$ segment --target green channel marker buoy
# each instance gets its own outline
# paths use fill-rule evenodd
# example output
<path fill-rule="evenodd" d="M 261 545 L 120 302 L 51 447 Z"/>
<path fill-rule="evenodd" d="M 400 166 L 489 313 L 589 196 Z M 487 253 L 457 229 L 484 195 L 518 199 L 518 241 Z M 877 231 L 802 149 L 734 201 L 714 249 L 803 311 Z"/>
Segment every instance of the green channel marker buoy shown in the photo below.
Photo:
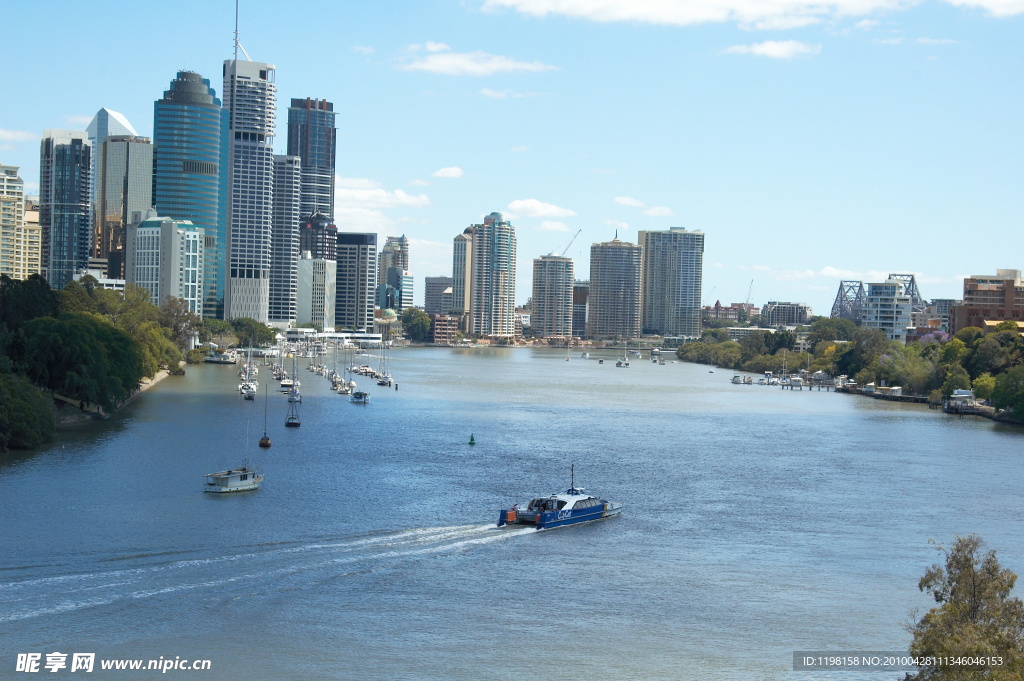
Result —
<path fill-rule="evenodd" d="M 471 445 L 471 446 L 476 444 L 475 441 L 473 434 L 471 434 L 470 440 L 468 444 Z"/>

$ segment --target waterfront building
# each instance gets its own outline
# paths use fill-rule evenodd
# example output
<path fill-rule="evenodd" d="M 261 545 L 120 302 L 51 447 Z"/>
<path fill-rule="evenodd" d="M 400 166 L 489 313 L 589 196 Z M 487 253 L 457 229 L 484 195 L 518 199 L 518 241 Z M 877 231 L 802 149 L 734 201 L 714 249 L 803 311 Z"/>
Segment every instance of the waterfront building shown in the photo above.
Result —
<path fill-rule="evenodd" d="M 451 297 L 453 285 L 453 277 L 437 276 L 439 277 L 425 277 L 424 298 L 424 312 L 429 315 L 434 314 L 441 314 L 448 315 L 451 311 Z M 446 303 L 444 298 L 446 290 L 448 293 L 448 300 Z"/>
<path fill-rule="evenodd" d="M 125 246 L 126 230 L 133 212 L 153 207 L 153 148 L 149 138 L 125 135 L 109 135 L 94 147 L 98 175 L 95 179 L 95 226 L 93 252 L 95 257 L 107 260 L 107 275 L 112 279 L 124 279 Z"/>
<path fill-rule="evenodd" d="M 891 278 L 884 282 L 864 284 L 866 292 L 863 313 L 862 327 L 882 330 L 890 340 L 905 342 L 907 329 L 912 323 L 912 297 L 905 287 L 905 281 Z"/>
<path fill-rule="evenodd" d="M 336 291 L 336 262 L 330 259 L 314 258 L 309 251 L 303 251 L 298 262 L 297 322 L 299 325 L 312 323 L 320 326 L 321 330 L 329 330 L 333 329 Z"/>
<path fill-rule="evenodd" d="M 702 331 L 701 306 L 702 264 L 705 236 L 700 230 L 687 230 L 681 227 L 673 227 L 666 231 L 639 231 L 637 244 L 643 248 L 642 301 L 642 333 L 678 337 L 699 337 Z"/>
<path fill-rule="evenodd" d="M 0 165 L 0 275 L 5 275 L 13 279 L 22 277 L 15 277 L 16 270 L 19 274 L 23 266 L 24 256 L 17 247 L 18 236 L 24 229 L 25 198 L 24 193 L 24 180 L 19 176 L 19 167 Z"/>
<path fill-rule="evenodd" d="M 570 258 L 551 253 L 534 259 L 531 304 L 531 328 L 537 337 L 573 337 L 573 327 L 574 264 Z"/>
<path fill-rule="evenodd" d="M 336 263 L 336 291 L 334 328 L 338 331 L 373 333 L 377 254 L 376 249 L 377 235 L 372 233 L 337 233 Z"/>
<path fill-rule="evenodd" d="M 410 260 L 409 241 L 406 235 L 399 237 L 387 237 L 385 243 L 382 247 L 379 255 L 377 279 L 379 283 L 385 282 L 388 268 L 396 268 L 405 271 L 410 270 Z"/>
<path fill-rule="evenodd" d="M 93 153 L 91 158 L 89 195 L 93 213 L 91 218 L 93 233 L 98 233 L 101 228 L 101 217 L 98 211 L 101 202 L 100 191 L 100 179 L 102 171 L 101 146 L 108 136 L 120 136 L 137 137 L 138 133 L 123 114 L 103 107 L 95 115 L 86 128 Z"/>
<path fill-rule="evenodd" d="M 126 283 L 137 285 L 149 291 L 153 303 L 159 305 L 169 296 L 184 299 L 192 312 L 202 316 L 205 233 L 203 228 L 186 221 L 178 221 L 156 215 L 156 210 L 149 209 L 134 212 L 127 231 L 126 244 Z"/>
<path fill-rule="evenodd" d="M 582 338 L 586 337 L 587 314 L 588 310 L 589 281 L 575 281 L 573 287 L 573 332 L 576 337 Z"/>
<path fill-rule="evenodd" d="M 335 113 L 331 102 L 311 98 L 299 99 L 293 98 L 288 113 L 287 154 L 301 158 L 301 189 L 300 212 L 303 217 L 318 212 L 334 218 L 334 202 L 336 147 Z"/>
<path fill-rule="evenodd" d="M 203 314 L 207 317 L 223 319 L 226 282 L 227 233 L 228 141 L 228 115 L 209 80 L 192 71 L 179 71 L 161 98 L 154 103 L 153 162 L 153 206 L 159 215 L 180 221 L 188 221 L 204 230 Z"/>
<path fill-rule="evenodd" d="M 469 324 L 470 334 L 488 337 L 515 337 L 515 289 L 517 244 L 515 228 L 500 212 L 493 212 L 484 218 L 483 224 L 476 225 L 473 237 L 472 270 L 472 292 Z"/>
<path fill-rule="evenodd" d="M 270 322 L 286 326 L 296 321 L 297 312 L 299 240 L 301 173 L 301 160 L 298 156 L 286 155 L 275 155 L 274 160 L 273 225 L 268 310 L 268 318 Z M 333 327 L 333 307 L 332 318 L 328 325 Z M 323 255 L 317 254 L 313 258 L 320 259 Z M 331 272 L 331 284 L 335 280 Z M 333 291 L 330 298 L 333 303 Z"/>
<path fill-rule="evenodd" d="M 333 260 L 337 259 L 337 253 L 338 235 L 336 226 L 328 214 L 321 212 L 317 212 L 305 217 L 300 224 L 299 237 L 299 251 L 311 251 L 314 258 L 323 258 Z"/>
<path fill-rule="evenodd" d="M 385 272 L 385 280 L 377 288 L 377 308 L 382 309 L 394 309 L 399 315 L 406 309 L 413 306 L 413 273 L 392 266 Z"/>
<path fill-rule="evenodd" d="M 269 286 L 273 223 L 274 160 L 273 148 L 276 110 L 275 68 L 273 64 L 249 61 L 225 60 L 224 65 L 224 106 L 228 111 L 229 123 L 227 170 L 229 174 L 227 215 L 228 233 L 227 256 L 228 283 L 225 298 L 225 318 L 249 317 L 265 323 L 269 320 Z"/>
<path fill-rule="evenodd" d="M 454 345 L 457 339 L 458 323 L 458 318 L 454 316 L 445 314 L 429 314 L 431 322 L 429 341 L 436 345 Z"/>
<path fill-rule="evenodd" d="M 87 132 L 49 129 L 44 131 L 40 147 L 40 224 L 42 232 L 41 255 L 41 272 L 53 288 L 59 289 L 72 280 L 74 273 L 87 264 L 92 242 L 90 202 L 92 157 L 92 147 Z"/>
<path fill-rule="evenodd" d="M 643 248 L 639 245 L 621 241 L 616 237 L 613 241 L 591 244 L 590 275 L 588 297 L 587 337 L 591 339 L 639 339 L 641 332 L 642 258 Z"/>
<path fill-rule="evenodd" d="M 762 307 L 759 318 L 760 323 L 764 323 L 769 327 L 790 326 L 799 325 L 807 323 L 812 315 L 812 310 L 807 304 L 799 303 L 769 301 Z"/>
<path fill-rule="evenodd" d="M 974 275 L 964 279 L 962 303 L 950 306 L 949 329 L 951 335 L 966 327 L 975 327 L 984 328 L 986 321 L 1024 321 L 1024 287 L 1022 283 L 1020 270 L 1006 269 L 997 269 L 995 275 Z"/>
<path fill-rule="evenodd" d="M 113 279 L 108 277 L 105 263 L 98 267 L 94 266 L 96 259 L 90 259 L 93 261 L 84 269 L 79 270 L 73 277 L 74 280 L 80 282 L 83 277 L 89 276 L 96 280 L 97 284 L 100 288 L 124 292 L 127 281 L 123 278 Z"/>
<path fill-rule="evenodd" d="M 13 231 L 13 273 L 9 275 L 12 279 L 23 280 L 34 274 L 41 274 L 41 253 L 42 233 L 39 222 L 39 210 L 38 197 L 30 197 L 25 199 L 23 217 L 23 221 L 20 227 L 16 226 Z"/>
<path fill-rule="evenodd" d="M 476 226 L 471 226 L 455 237 L 453 243 L 453 274 L 452 281 L 453 299 L 451 313 L 459 317 L 460 330 L 468 332 L 469 328 L 469 314 L 471 310 L 473 274 L 473 237 L 476 231 Z"/>

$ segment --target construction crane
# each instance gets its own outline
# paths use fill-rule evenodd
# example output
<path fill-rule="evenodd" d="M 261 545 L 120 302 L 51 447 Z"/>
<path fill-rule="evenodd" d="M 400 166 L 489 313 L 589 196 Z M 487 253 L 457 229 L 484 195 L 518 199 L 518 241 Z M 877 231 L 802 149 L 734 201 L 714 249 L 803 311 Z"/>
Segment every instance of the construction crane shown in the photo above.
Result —
<path fill-rule="evenodd" d="M 582 229 L 579 229 L 573 236 L 561 255 L 563 258 L 577 237 L 581 233 Z"/>
<path fill-rule="evenodd" d="M 748 294 L 745 303 L 745 307 L 748 306 L 751 298 L 753 279 L 752 279 L 750 283 L 750 285 L 748 289 Z"/>

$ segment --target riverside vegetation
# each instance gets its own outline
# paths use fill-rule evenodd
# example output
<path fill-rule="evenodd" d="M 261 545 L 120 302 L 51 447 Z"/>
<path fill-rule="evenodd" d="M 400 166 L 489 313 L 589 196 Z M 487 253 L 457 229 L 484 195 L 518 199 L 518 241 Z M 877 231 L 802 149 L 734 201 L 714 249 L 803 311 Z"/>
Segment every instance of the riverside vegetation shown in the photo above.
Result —
<path fill-rule="evenodd" d="M 738 341 L 730 340 L 726 329 L 712 329 L 704 332 L 700 341 L 679 346 L 676 353 L 681 360 L 758 373 L 766 371 L 782 372 L 784 364 L 790 372 L 805 368 L 812 372 L 820 370 L 832 376 L 847 375 L 859 384 L 885 381 L 887 385 L 902 386 L 907 394 L 926 395 L 938 400 L 958 389 L 973 389 L 979 399 L 991 399 L 994 407 L 1009 409 L 1015 420 L 1024 422 L 1024 343 L 1014 321 L 1004 322 L 987 335 L 978 327 L 964 328 L 951 338 L 941 331 L 929 334 L 908 345 L 889 340 L 881 330 L 860 328 L 848 319 L 817 318 L 810 326 L 808 340 L 813 350 L 793 352 L 797 337 L 790 331 L 755 331 Z"/>
<path fill-rule="evenodd" d="M 171 373 L 183 373 L 180 363 L 192 337 L 198 332 L 201 340 L 227 336 L 237 343 L 237 335 L 272 343 L 273 331 L 257 321 L 242 319 L 229 323 L 216 320 L 202 321 L 181 299 L 168 296 L 159 307 L 153 303 L 147 290 L 129 284 L 123 292 L 104 289 L 89 275 L 56 291 L 38 274 L 20 282 L 0 275 L 0 451 L 34 448 L 54 437 L 56 424 L 52 406 L 52 393 L 81 402 L 82 407 L 97 405 L 110 414 L 132 396 L 144 379 L 152 377 L 163 367 Z M 190 351 L 190 360 L 196 361 L 195 351 Z"/>

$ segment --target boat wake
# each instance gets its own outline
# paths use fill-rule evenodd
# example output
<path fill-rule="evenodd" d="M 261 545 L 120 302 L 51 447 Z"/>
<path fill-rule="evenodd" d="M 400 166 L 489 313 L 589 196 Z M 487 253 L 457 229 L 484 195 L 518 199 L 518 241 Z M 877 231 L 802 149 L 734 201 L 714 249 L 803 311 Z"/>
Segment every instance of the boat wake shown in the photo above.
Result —
<path fill-rule="evenodd" d="M 133 557 L 107 558 L 104 562 L 117 559 L 140 563 L 123 569 L 65 574 L 0 583 L 0 623 L 10 622 L 127 602 L 184 592 L 222 593 L 233 585 L 257 582 L 262 584 L 278 582 L 280 588 L 303 588 L 295 580 L 306 574 L 331 574 L 338 570 L 371 569 L 390 566 L 402 561 L 454 553 L 536 532 L 532 527 L 500 530 L 489 524 L 413 529 L 294 545 L 273 544 L 274 548 L 252 547 L 232 554 L 167 561 L 167 553 Z"/>

